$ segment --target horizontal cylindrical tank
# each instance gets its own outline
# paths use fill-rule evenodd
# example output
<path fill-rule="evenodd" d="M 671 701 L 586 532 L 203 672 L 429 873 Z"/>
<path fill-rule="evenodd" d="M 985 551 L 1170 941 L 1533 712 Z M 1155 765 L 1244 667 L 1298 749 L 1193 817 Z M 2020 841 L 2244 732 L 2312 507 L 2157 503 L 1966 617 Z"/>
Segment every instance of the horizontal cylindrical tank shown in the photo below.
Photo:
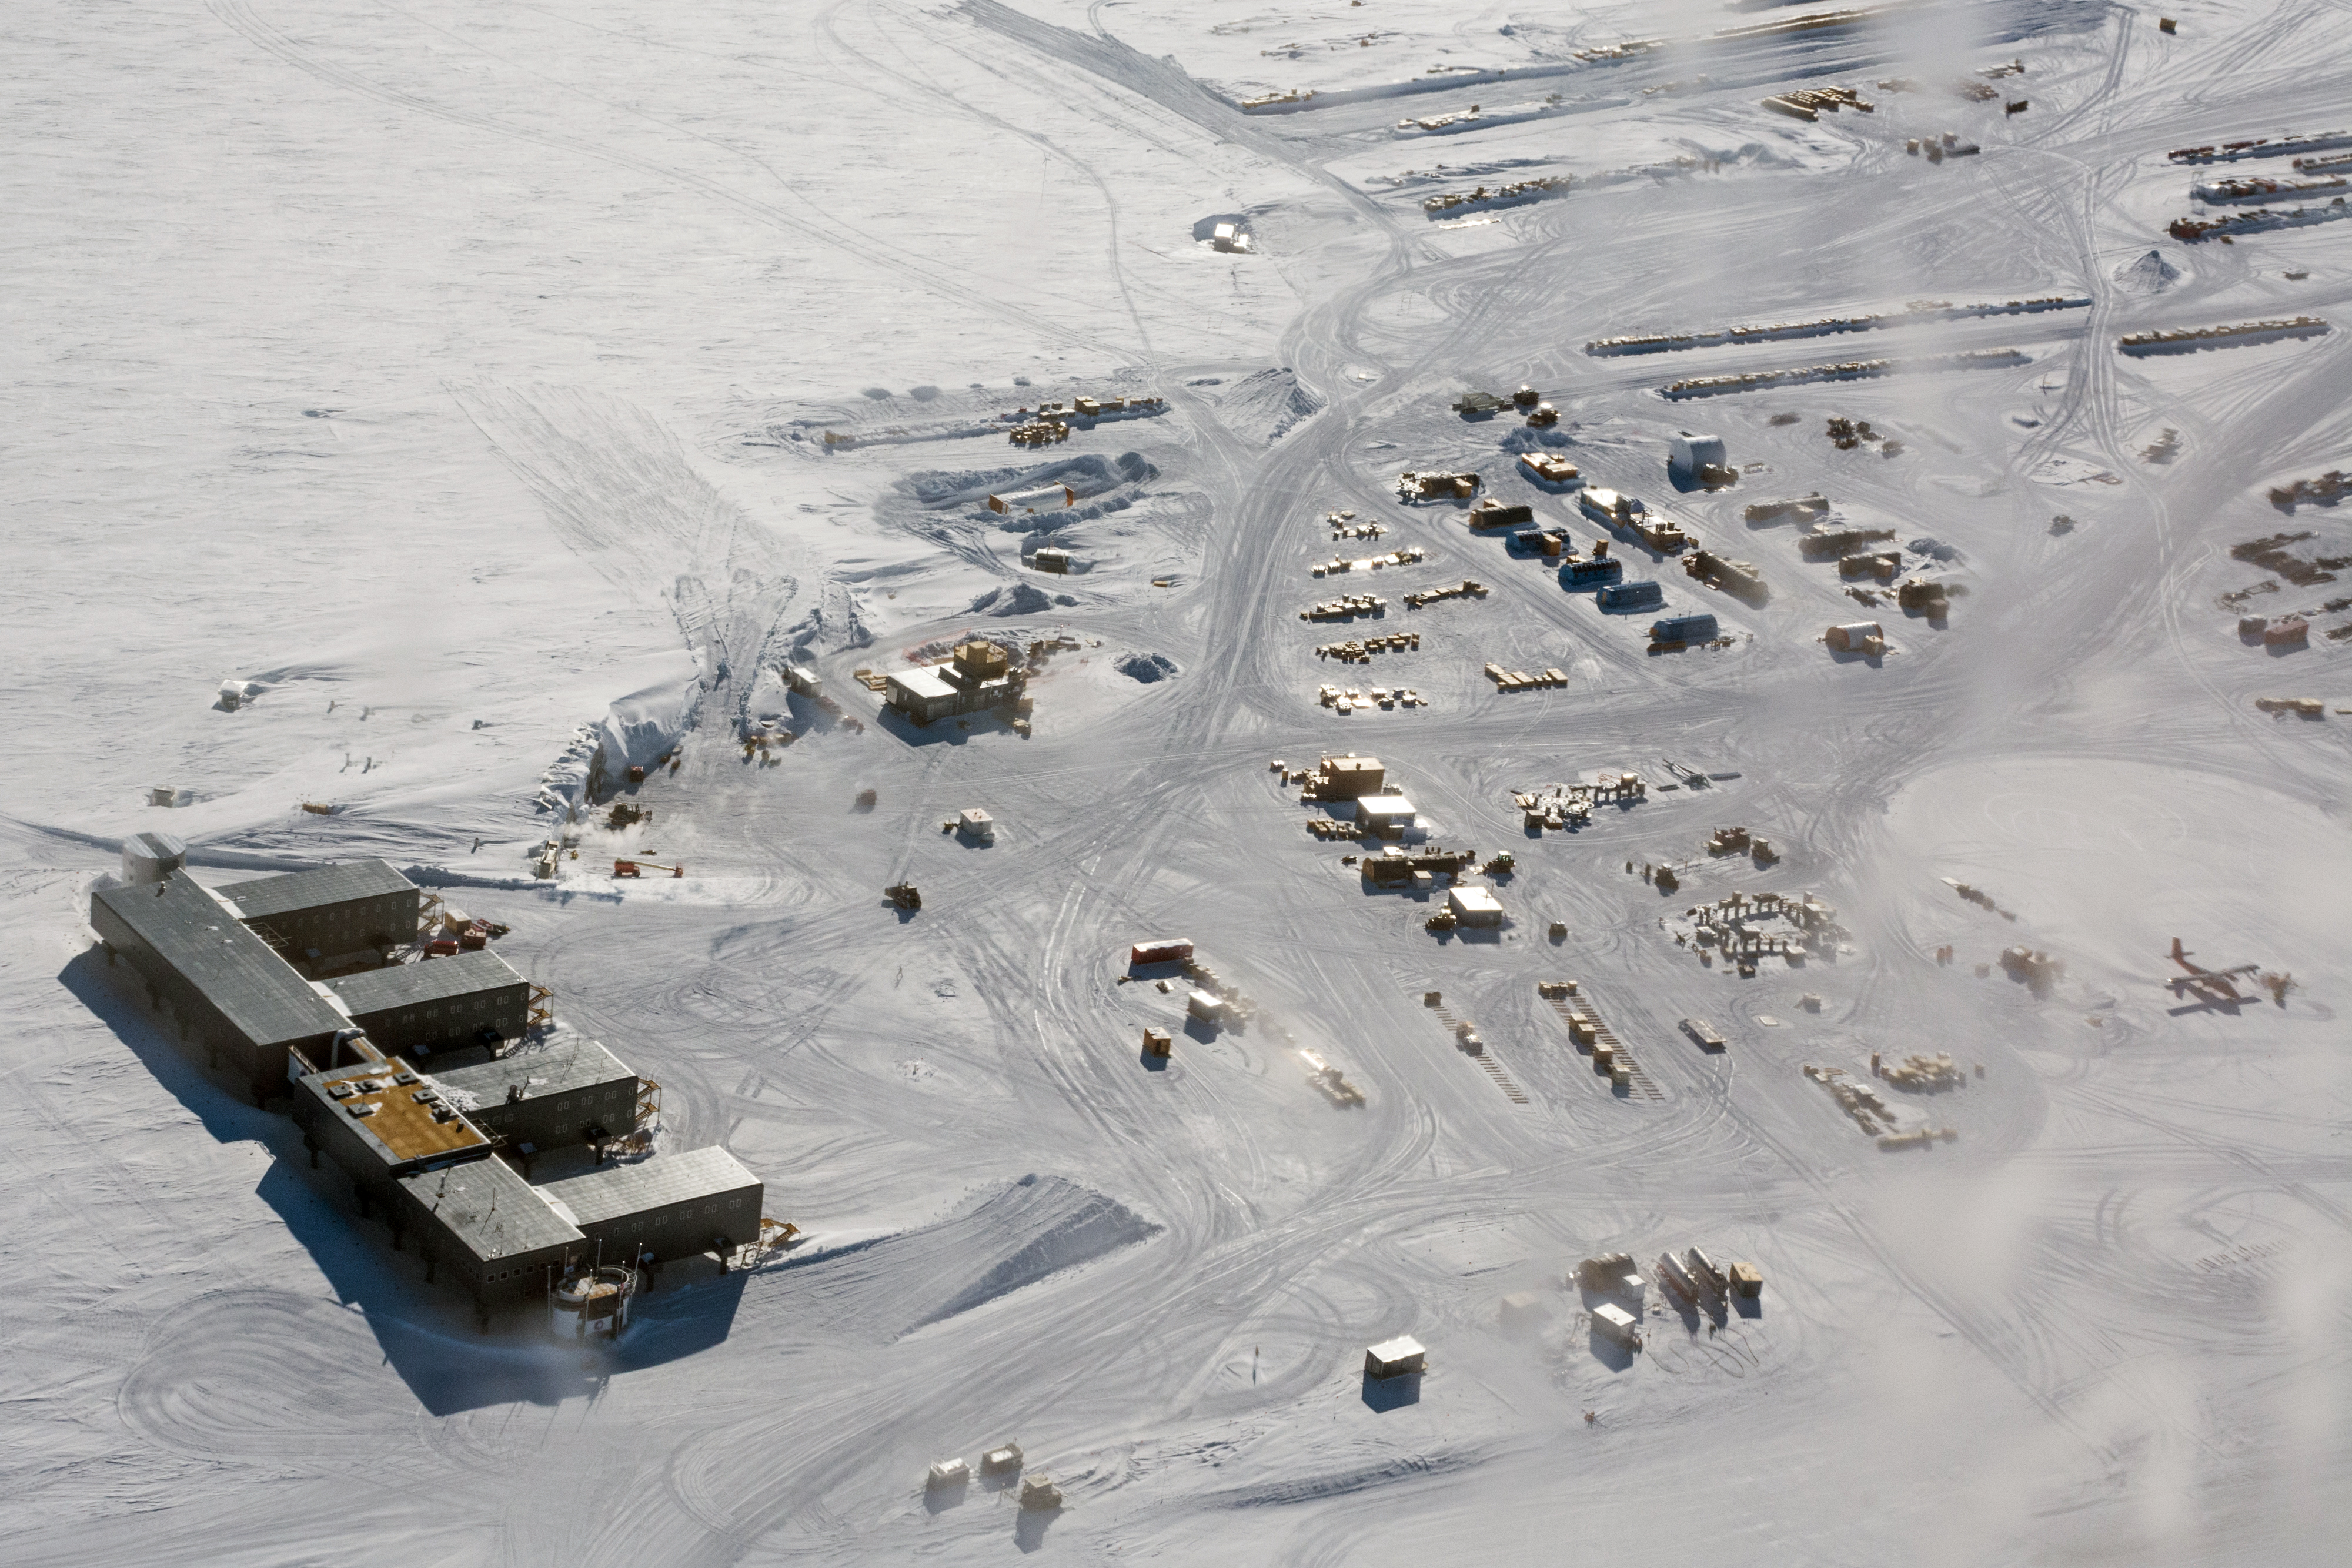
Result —
<path fill-rule="evenodd" d="M 1862 652 L 1883 643 L 1883 629 L 1878 622 L 1855 622 L 1831 627 L 1825 636 L 1826 643 L 1833 651 Z"/>

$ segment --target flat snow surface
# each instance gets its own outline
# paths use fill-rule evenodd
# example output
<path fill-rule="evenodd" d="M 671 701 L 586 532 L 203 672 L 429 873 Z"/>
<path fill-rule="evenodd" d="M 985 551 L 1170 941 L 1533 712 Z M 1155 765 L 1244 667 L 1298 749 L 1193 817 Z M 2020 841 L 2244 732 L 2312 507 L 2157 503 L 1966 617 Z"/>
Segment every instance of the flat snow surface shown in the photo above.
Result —
<path fill-rule="evenodd" d="M 2197 180 L 2292 176 L 2284 158 L 2189 168 L 2169 148 L 2352 129 L 2352 11 L 2317 0 L 2138 8 L 2076 0 L 1898 5 L 1846 25 L 1719 37 L 1828 6 L 913 3 L 19 3 L 7 8 L 0 270 L 7 734 L 0 1526 L 16 1563 L 620 1565 L 894 1562 L 1868 1563 L 2336 1563 L 2352 1514 L 2352 1151 L 2347 1143 L 2347 583 L 2230 556 L 2274 533 L 2302 559 L 2352 555 L 2352 507 L 2268 497 L 2352 461 L 2352 220 L 2180 244 Z M 87 902 L 128 833 L 183 835 L 205 882 L 376 854 L 512 933 L 497 948 L 663 1092 L 663 1148 L 726 1145 L 808 1239 L 749 1273 L 676 1264 L 616 1351 L 583 1356 L 509 1311 L 487 1333 L 304 1156 L 296 1130 L 191 1061 L 92 946 Z M 1751 607 L 1621 540 L 1613 551 L 1730 641 L 1670 653 L 1447 505 L 1399 506 L 1398 470 L 1466 467 L 1588 549 L 1594 528 L 1512 461 L 1541 444 L 1761 570 L 1771 597 Z M 1429 933 L 1435 894 L 1369 891 L 1268 768 L 1376 753 L 1443 844 L 1517 854 L 1501 933 Z M 1034 727 L 887 720 L 854 670 L 904 670 L 966 632 L 1067 643 L 1034 684 Z M 1689 1247 L 1761 1267 L 1761 1300 L 1719 1317 L 1649 1297 L 1638 1355 L 1595 1334 L 1576 1259 Z M 1958 595 L 1946 622 L 1870 605 L 1747 504 L 1813 491 Z M 1740 890 L 1818 894 L 1849 933 L 1830 961 L 1704 967 L 1664 920 Z M 2056 295 L 2087 308 L 1650 355 L 1588 357 L 1590 340 Z M 1867 1084 L 1871 1053 L 1950 1052 L 1968 1081 L 1937 1095 L 1877 1085 L 1895 1124 L 1958 1138 L 1882 1151 L 1801 1067 Z M 1240 1029 L 1185 1024 L 1185 987 L 1121 982 L 1129 943 L 1181 934 L 1257 1010 Z M 551 883 L 528 860 L 579 800 L 592 756 L 641 762 L 684 740 L 620 831 L 597 809 Z M 924 1467 L 1011 1439 L 1066 1503 L 1026 1513 L 991 1481 L 925 1498 Z M 2203 962 L 2293 974 L 2284 1002 L 2207 1008 L 2159 987 L 2176 936 Z M 1630 768 L 1649 799 L 1530 836 L 1510 795 Z M 1043 400 L 1155 393 L 1163 410 L 1014 447 L 999 417 Z M 2130 359 L 2119 335 L 2304 315 L 2329 334 Z M 1885 358 L 1891 374 L 1670 403 L 1670 381 Z M 1642 1071 L 1612 1092 L 1535 983 L 1570 977 Z M 1673 487 L 1667 438 L 1720 433 L 1741 480 L 1715 496 Z M 1550 433 L 1448 407 L 1527 381 L 1560 410 Z M 1563 175 L 1564 196 L 1426 214 L 1424 197 Z M 1759 99 L 1836 82 L 1877 104 L 1800 124 Z M 1365 1381 L 1363 1347 L 1404 1333 L 1429 1347 L 1424 1377 Z M 999 517 L 984 497 L 1054 481 L 1076 500 L 1052 517 Z M 1413 687 L 1428 706 L 1320 707 L 1320 684 Z M 1341 666 L 1316 646 L 1404 629 L 1423 644 Z M 2306 646 L 2242 640 L 2238 616 L 2309 613 Z M 780 685 L 785 661 L 814 667 L 858 730 Z M 1424 561 L 1316 580 L 1311 564 L 1412 546 Z M 1733 822 L 1773 841 L 1777 867 L 1703 850 Z M 1832 655 L 1825 627 L 1881 621 L 1884 656 Z M 1306 623 L 1309 602 L 1382 594 L 1380 621 Z M 1995 963 L 2014 944 L 2063 962 L 2038 989 Z M 1492 591 L 1407 611 L 1403 593 L 1469 576 Z M 1364 1092 L 1345 1110 L 1309 1084 L 1307 1051 Z M 763 722 L 801 735 L 768 766 L 740 748 Z M 992 846 L 940 832 L 966 806 L 995 816 Z M 1389 533 L 1335 544 L 1319 519 L 1343 507 Z M 1948 132 L 1982 152 L 1932 163 L 1903 142 Z M 1239 99 L 1310 89 L 1305 108 L 1244 115 Z M 1497 693 L 1485 663 L 1567 681 Z M 688 873 L 615 883 L 624 852 Z M 1832 444 L 1833 416 L 1898 444 Z"/>

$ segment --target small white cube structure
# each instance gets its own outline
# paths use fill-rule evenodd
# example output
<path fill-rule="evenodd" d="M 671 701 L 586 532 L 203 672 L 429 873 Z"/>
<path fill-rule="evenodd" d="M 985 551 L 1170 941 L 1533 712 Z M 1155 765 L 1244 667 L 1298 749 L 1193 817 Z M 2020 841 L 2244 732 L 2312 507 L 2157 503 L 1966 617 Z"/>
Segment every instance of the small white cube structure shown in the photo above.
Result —
<path fill-rule="evenodd" d="M 1425 1371 L 1425 1348 L 1416 1340 L 1409 1336 L 1399 1337 L 1367 1347 L 1364 1367 L 1365 1375 L 1377 1379 L 1420 1374 Z"/>
<path fill-rule="evenodd" d="M 1356 821 L 1367 834 L 1383 838 L 1399 836 L 1414 820 L 1415 810 L 1409 800 L 1401 794 L 1363 797 L 1355 802 Z"/>
<path fill-rule="evenodd" d="M 1638 1319 L 1624 1310 L 1612 1304 L 1603 1303 L 1593 1308 L 1592 1320 L 1594 1329 L 1603 1336 L 1629 1350 L 1640 1350 L 1642 1343 Z"/>
<path fill-rule="evenodd" d="M 1187 1009 L 1189 1017 L 1206 1022 L 1222 1024 L 1227 1017 L 1229 1010 L 1224 999 L 1205 991 L 1194 990 L 1188 994 Z"/>
<path fill-rule="evenodd" d="M 992 817 L 985 810 L 967 809 L 960 812 L 958 822 L 959 832 L 978 842 L 993 842 L 995 825 Z"/>
<path fill-rule="evenodd" d="M 1020 1471 L 1024 1462 L 1024 1453 L 1017 1443 L 1010 1442 L 984 1452 L 982 1458 L 981 1470 L 983 1476 Z"/>
<path fill-rule="evenodd" d="M 1465 926 L 1499 926 L 1504 919 L 1502 907 L 1492 893 L 1482 887 L 1454 887 L 1448 892 L 1448 908 L 1459 925 Z"/>
<path fill-rule="evenodd" d="M 962 1458 L 957 1458 L 934 1462 L 928 1470 L 926 1484 L 928 1490 L 944 1490 L 962 1486 L 968 1483 L 970 1477 L 970 1467 Z"/>
<path fill-rule="evenodd" d="M 1505 1295 L 1501 1300 L 1499 1316 L 1502 1326 L 1507 1331 L 1525 1332 L 1539 1327 L 1546 1314 L 1540 1299 L 1533 1291 L 1518 1291 Z"/>

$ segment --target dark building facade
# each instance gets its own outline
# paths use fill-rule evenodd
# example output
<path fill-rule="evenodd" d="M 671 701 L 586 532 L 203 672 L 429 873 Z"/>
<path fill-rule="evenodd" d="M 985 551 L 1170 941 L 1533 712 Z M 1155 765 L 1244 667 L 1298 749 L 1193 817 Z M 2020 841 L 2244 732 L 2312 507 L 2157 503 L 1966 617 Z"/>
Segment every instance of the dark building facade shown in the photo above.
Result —
<path fill-rule="evenodd" d="M 219 891 L 244 921 L 282 942 L 281 951 L 290 962 L 320 962 L 376 949 L 408 944 L 416 937 L 424 894 L 399 872 L 382 860 L 367 860 L 228 884 Z"/>
<path fill-rule="evenodd" d="M 436 1070 L 436 1081 L 470 1094 L 476 1107 L 471 1118 L 519 1149 L 528 1144 L 533 1152 L 621 1135 L 634 1127 L 640 1084 L 639 1077 L 595 1040 L 565 1032 L 546 1044 L 473 1065 Z"/>
<path fill-rule="evenodd" d="M 143 980 L 152 1006 L 170 1009 L 184 1045 L 241 1075 L 258 1102 L 284 1090 L 293 1051 L 314 1061 L 329 1060 L 336 1034 L 351 1027 L 341 1013 L 209 892 L 182 872 L 161 883 L 100 889 L 91 896 L 90 919 L 112 962 L 127 961 Z"/>
<path fill-rule="evenodd" d="M 658 1260 L 742 1246 L 759 1238 L 764 1185 L 724 1149 L 712 1146 L 629 1164 L 615 1165 L 544 1185 L 540 1189 L 608 1260 L 625 1260 L 648 1250 Z"/>
<path fill-rule="evenodd" d="M 420 1054 L 521 1039 L 528 1022 L 530 983 L 497 955 L 485 949 L 414 964 L 393 965 L 322 982 L 379 1049 L 386 1052 Z"/>

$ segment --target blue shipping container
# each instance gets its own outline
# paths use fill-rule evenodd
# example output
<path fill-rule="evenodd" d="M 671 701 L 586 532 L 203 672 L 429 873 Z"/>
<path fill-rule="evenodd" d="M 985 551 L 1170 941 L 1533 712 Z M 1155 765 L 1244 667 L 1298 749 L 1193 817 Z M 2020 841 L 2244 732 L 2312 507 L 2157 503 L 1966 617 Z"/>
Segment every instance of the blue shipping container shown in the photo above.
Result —
<path fill-rule="evenodd" d="M 1655 580 L 1643 580 L 1628 582 L 1617 582 L 1601 587 L 1599 596 L 1600 606 L 1605 610 L 1631 609 L 1663 604 L 1663 591 Z"/>

